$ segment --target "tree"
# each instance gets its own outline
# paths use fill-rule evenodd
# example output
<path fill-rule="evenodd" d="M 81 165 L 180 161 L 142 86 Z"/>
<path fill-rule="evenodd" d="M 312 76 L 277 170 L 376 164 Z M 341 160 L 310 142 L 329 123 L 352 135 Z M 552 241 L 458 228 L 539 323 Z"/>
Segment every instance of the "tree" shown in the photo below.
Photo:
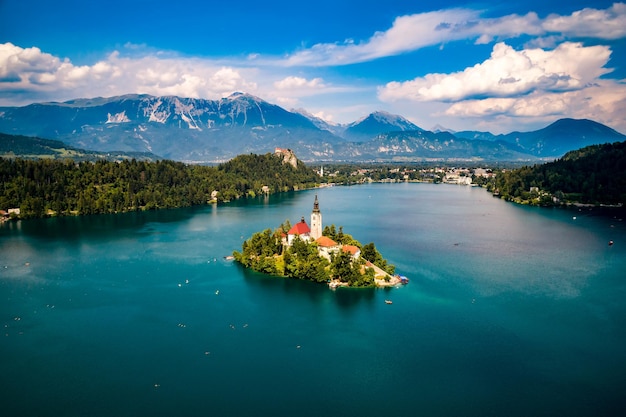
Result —
<path fill-rule="evenodd" d="M 347 252 L 341 251 L 333 258 L 332 271 L 332 275 L 341 281 L 350 283 L 357 280 L 359 272 L 354 269 L 353 264 L 353 259 L 351 254 Z"/>
<path fill-rule="evenodd" d="M 336 226 L 333 224 L 329 226 L 325 226 L 322 234 L 325 236 L 330 238 L 331 239 L 336 241 L 337 237 Z"/>
<path fill-rule="evenodd" d="M 361 253 L 361 256 L 367 260 L 373 263 L 376 263 L 380 254 L 377 251 L 373 242 L 372 242 L 363 246 Z"/>
<path fill-rule="evenodd" d="M 387 262 L 378 251 L 375 246 L 373 242 L 364 245 L 361 252 L 361 257 L 379 267 L 389 274 L 393 275 L 395 271 L 395 266 L 387 263 Z"/>

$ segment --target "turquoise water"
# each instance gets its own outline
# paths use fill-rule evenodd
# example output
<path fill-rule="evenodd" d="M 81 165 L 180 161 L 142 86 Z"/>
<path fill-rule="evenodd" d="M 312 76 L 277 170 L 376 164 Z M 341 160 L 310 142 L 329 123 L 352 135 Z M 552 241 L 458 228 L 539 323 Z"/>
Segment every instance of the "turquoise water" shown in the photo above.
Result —
<path fill-rule="evenodd" d="M 130 214 L 8 223 L 0 226 L 0 373 L 3 416 L 311 416 L 330 415 L 353 416 L 503 416 L 620 416 L 626 379 L 626 227 L 619 214 L 600 213 L 598 209 L 562 210 L 521 207 L 492 198 L 485 190 L 445 185 L 409 184 L 376 184 L 360 186 L 327 188 L 212 207 Z M 371 242 L 412 282 L 402 288 L 333 291 L 313 283 L 260 276 L 223 259 L 254 232 L 309 215 L 317 192 L 325 224 L 335 223 L 363 243 Z"/>

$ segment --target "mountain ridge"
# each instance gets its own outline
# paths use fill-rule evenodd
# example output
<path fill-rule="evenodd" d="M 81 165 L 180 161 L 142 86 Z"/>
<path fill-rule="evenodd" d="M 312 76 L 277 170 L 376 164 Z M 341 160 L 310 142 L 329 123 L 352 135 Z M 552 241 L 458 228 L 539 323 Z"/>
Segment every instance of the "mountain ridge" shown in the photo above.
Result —
<path fill-rule="evenodd" d="M 303 161 L 378 161 L 439 159 L 486 160 L 536 160 L 560 157 L 568 151 L 589 145 L 626 140 L 626 136 L 608 127 L 589 120 L 561 119 L 540 130 L 496 135 L 486 132 L 453 132 L 444 130 L 433 132 L 423 129 L 401 116 L 381 111 L 374 112 L 352 123 L 342 125 L 329 123 L 303 110 L 290 111 L 247 93 L 238 92 L 218 100 L 137 94 L 110 97 L 80 98 L 61 102 L 34 103 L 23 107 L 0 107 L 0 132 L 59 140 L 73 147 L 98 151 L 149 152 L 165 158 L 188 162 L 222 162 L 242 153 L 269 153 L 276 147 L 293 149 Z"/>

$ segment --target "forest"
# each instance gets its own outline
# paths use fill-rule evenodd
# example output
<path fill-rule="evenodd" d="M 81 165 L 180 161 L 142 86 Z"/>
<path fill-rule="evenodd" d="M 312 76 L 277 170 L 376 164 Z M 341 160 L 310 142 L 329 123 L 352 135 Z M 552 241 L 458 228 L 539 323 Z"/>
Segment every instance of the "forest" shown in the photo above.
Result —
<path fill-rule="evenodd" d="M 542 205 L 546 206 L 572 203 L 618 205 L 626 203 L 626 141 L 609 144 L 595 145 L 569 152 L 554 162 L 498 172 L 494 178 L 483 183 L 491 192 L 507 200 L 525 204 Z"/>
<path fill-rule="evenodd" d="M 361 256 L 355 260 L 350 253 L 340 250 L 330 255 L 330 260 L 319 254 L 317 243 L 307 241 L 296 237 L 290 247 L 283 243 L 283 235 L 287 233 L 291 227 L 288 221 L 274 230 L 268 229 L 254 234 L 242 244 L 242 252 L 236 251 L 232 254 L 236 261 L 240 263 L 245 267 L 266 274 L 308 280 L 319 283 L 326 283 L 334 278 L 351 287 L 371 287 L 375 285 L 374 269 L 366 267 L 367 260 L 390 274 L 394 273 L 395 267 L 387 262 L 378 251 L 373 243 L 363 245 L 348 234 L 344 234 L 342 226 L 337 233 L 335 225 L 324 227 L 323 235 L 342 245 L 350 245 L 357 246 L 361 251 Z"/>
<path fill-rule="evenodd" d="M 192 165 L 166 160 L 151 162 L 138 160 L 82 162 L 43 159 L 35 160 L 0 158 L 0 209 L 20 208 L 20 218 L 37 218 L 49 216 L 96 214 L 183 207 L 206 204 L 210 202 L 224 202 L 239 198 L 252 197 L 262 192 L 271 193 L 310 188 L 319 184 L 320 179 L 316 172 L 298 161 L 297 168 L 285 163 L 281 157 L 269 153 L 264 155 L 242 155 L 216 167 Z"/>
<path fill-rule="evenodd" d="M 21 219 L 53 216 L 95 214 L 184 207 L 256 196 L 260 193 L 275 193 L 314 187 L 325 181 L 347 185 L 366 181 L 403 180 L 440 182 L 442 174 L 434 174 L 429 170 L 418 170 L 417 166 L 369 165 L 365 168 L 350 164 L 327 166 L 324 179 L 298 159 L 295 168 L 278 155 L 268 153 L 264 155 L 242 155 L 217 166 L 192 165 L 166 160 L 153 161 L 138 159 L 79 161 L 72 159 L 40 159 L 0 158 L 0 210 L 19 208 Z M 492 178 L 472 177 L 473 183 L 484 186 L 495 195 L 516 203 L 550 206 L 575 203 L 613 205 L 622 205 L 626 200 L 626 141 L 610 144 L 596 145 L 569 152 L 560 159 L 553 162 L 512 169 L 498 169 Z M 46 142 L 37 142 L 36 145 L 57 146 Z M 39 148 L 28 149 L 42 153 Z M 18 217 L 13 210 L 11 216 Z"/>

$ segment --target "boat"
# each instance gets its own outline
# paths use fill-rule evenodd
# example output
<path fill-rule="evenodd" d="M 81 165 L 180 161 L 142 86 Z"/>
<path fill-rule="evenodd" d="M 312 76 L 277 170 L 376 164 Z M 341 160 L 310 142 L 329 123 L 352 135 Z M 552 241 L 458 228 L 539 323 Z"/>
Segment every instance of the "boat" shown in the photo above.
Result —
<path fill-rule="evenodd" d="M 608 243 L 609 246 L 612 246 L 614 243 L 611 239 Z"/>
<path fill-rule="evenodd" d="M 385 300 L 385 303 L 387 304 L 391 304 L 394 303 L 390 300 Z"/>
<path fill-rule="evenodd" d="M 399 275 L 395 275 L 396 278 L 399 279 L 401 284 L 408 284 L 409 280 L 406 276 Z"/>

